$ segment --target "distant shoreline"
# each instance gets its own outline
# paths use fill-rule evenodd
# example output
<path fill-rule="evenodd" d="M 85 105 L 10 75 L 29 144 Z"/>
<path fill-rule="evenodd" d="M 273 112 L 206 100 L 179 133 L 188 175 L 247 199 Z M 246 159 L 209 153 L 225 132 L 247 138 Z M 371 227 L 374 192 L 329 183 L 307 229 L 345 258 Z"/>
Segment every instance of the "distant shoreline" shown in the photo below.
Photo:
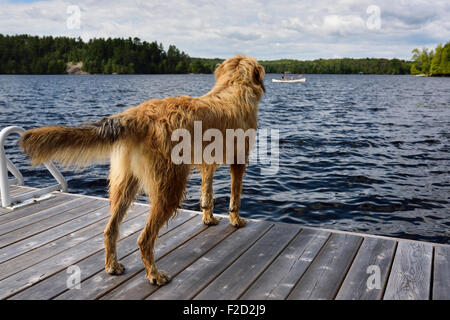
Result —
<path fill-rule="evenodd" d="M 137 38 L 121 38 L 95 39 L 85 42 L 80 38 L 20 35 L 9 36 L 0 34 L 0 74 L 136 74 L 204 74 L 213 73 L 217 65 L 225 59 L 197 58 L 191 57 L 171 44 L 166 50 L 162 44 L 155 41 L 150 43 Z M 292 59 L 270 60 L 259 61 L 265 68 L 267 73 L 282 73 L 286 71 L 297 74 L 409 74 L 413 62 L 398 59 L 370 58 L 341 58 L 335 59 L 297 60 Z"/>
<path fill-rule="evenodd" d="M 74 75 L 95 74 L 211 74 L 224 59 L 216 58 L 201 58 L 191 57 L 171 44 L 166 51 L 161 43 L 142 41 L 138 38 L 125 38 L 92 39 L 85 43 L 81 38 L 20 35 L 9 36 L 0 34 L 0 74 L 70 74 Z M 443 77 L 450 77 L 450 42 L 443 46 L 439 44 L 435 52 L 431 51 L 414 49 L 412 61 L 398 59 L 374 58 L 347 58 L 304 60 L 289 59 L 269 60 L 258 61 L 265 69 L 266 73 L 319 74 L 375 74 L 394 75 L 413 74 L 418 76 Z"/>
<path fill-rule="evenodd" d="M 115 73 L 108 74 L 102 73 L 90 73 L 85 72 L 81 73 L 44 73 L 40 74 L 32 73 L 13 73 L 15 74 L 7 73 L 0 73 L 0 75 L 12 75 L 10 76 L 19 75 L 34 75 L 38 76 L 47 75 L 68 75 L 70 76 L 75 75 L 79 76 L 88 75 L 210 75 L 213 73 L 123 73 L 119 74 Z M 367 73 L 362 74 L 354 73 L 298 73 L 305 75 L 367 75 L 390 76 L 418 76 L 411 74 L 379 74 L 375 73 L 371 74 Z M 423 78 L 429 78 L 450 77 L 450 75 L 427 75 Z M 265 73 L 268 74 L 281 74 L 276 72 L 271 73 Z"/>
<path fill-rule="evenodd" d="M 125 73 L 119 74 L 91 73 L 84 72 L 80 73 L 54 73 L 32 74 L 10 74 L 0 73 L 0 76 L 50 76 L 54 75 L 65 76 L 98 76 L 125 75 L 135 75 L 137 76 L 154 75 L 212 75 L 212 73 L 153 73 L 149 74 L 141 73 Z M 446 78 L 450 77 L 450 75 L 426 75 L 404 74 L 375 74 L 339 73 L 298 73 L 306 76 L 309 75 L 332 75 L 365 76 L 402 76 L 430 78 Z M 266 73 L 266 75 L 275 75 L 279 76 L 281 73 Z M 296 72 L 292 74 L 297 74 Z"/>

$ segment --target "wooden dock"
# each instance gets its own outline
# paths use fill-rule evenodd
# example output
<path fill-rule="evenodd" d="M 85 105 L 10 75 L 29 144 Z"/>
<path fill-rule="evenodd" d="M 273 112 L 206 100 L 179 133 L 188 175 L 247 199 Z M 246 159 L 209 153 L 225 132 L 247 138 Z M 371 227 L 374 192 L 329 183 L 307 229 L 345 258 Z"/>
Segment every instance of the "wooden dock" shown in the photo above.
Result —
<path fill-rule="evenodd" d="M 306 299 L 450 299 L 450 246 L 392 238 L 303 227 L 299 225 L 250 220 L 245 228 L 235 230 L 223 216 L 217 226 L 206 227 L 201 223 L 201 213 L 183 210 L 161 230 L 155 252 L 158 267 L 172 275 L 172 282 L 162 287 L 153 286 L 144 277 L 145 273 L 137 245 L 137 238 L 146 221 L 149 206 L 136 203 L 124 220 L 118 245 L 119 258 L 126 268 L 125 274 L 118 276 L 107 275 L 103 269 L 104 260 L 103 231 L 109 216 L 107 199 L 55 192 L 51 198 L 13 210 L 0 208 L 0 299 Z M 31 190 L 25 187 L 12 187 L 12 194 L 16 195 Z M 72 279 L 80 279 L 79 287 L 70 288 L 79 282 Z"/>

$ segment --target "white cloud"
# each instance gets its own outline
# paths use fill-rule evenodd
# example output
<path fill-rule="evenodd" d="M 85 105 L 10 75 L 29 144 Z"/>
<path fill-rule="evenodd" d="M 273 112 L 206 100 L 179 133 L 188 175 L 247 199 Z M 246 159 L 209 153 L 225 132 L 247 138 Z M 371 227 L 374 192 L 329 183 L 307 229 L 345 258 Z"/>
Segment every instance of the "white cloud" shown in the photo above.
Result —
<path fill-rule="evenodd" d="M 446 0 L 427 1 L 421 0 L 398 0 L 394 1 L 380 0 L 325 0 L 310 2 L 286 0 L 226 0 L 220 1 L 192 0 L 157 0 L 149 1 L 139 0 L 129 1 L 83 0 L 75 1 L 55 0 L 13 3 L 9 1 L 0 0 L 0 32 L 8 34 L 29 33 L 27 34 L 79 36 L 86 40 L 93 37 L 137 37 L 149 41 L 157 40 L 167 46 L 172 43 L 192 56 L 213 57 L 227 57 L 236 53 L 245 53 L 261 59 L 292 58 L 305 59 L 341 57 L 390 57 L 409 58 L 413 47 L 434 47 L 437 43 L 450 41 L 450 3 Z M 81 10 L 81 29 L 71 30 L 66 28 L 67 10 L 68 5 L 78 5 Z M 372 4 L 380 7 L 382 26 L 380 30 L 369 30 L 366 25 L 368 17 L 366 10 Z"/>
<path fill-rule="evenodd" d="M 349 16 L 330 15 L 326 15 L 324 19 L 322 27 L 323 32 L 333 35 L 342 35 L 344 36 L 350 34 L 359 34 L 365 31 L 366 27 L 365 21 L 361 17 L 348 15 Z"/>

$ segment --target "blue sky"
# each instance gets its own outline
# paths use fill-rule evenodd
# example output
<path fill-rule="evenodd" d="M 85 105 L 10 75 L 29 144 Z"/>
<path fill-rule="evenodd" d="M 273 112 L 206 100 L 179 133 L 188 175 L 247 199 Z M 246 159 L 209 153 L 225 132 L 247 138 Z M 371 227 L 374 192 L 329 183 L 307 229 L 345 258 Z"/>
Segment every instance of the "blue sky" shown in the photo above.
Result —
<path fill-rule="evenodd" d="M 419 47 L 433 48 L 439 43 L 450 41 L 450 1 L 398 0 L 325 0 L 311 1 L 279 0 L 224 0 L 220 1 L 204 0 L 151 0 L 116 1 L 96 0 L 65 1 L 61 0 L 35 1 L 26 0 L 0 0 L 0 32 L 4 34 L 26 34 L 81 37 L 85 40 L 95 37 L 138 37 L 144 40 L 162 42 L 166 48 L 171 43 L 192 56 L 225 58 L 238 53 L 250 55 L 260 59 L 277 59 L 281 58 L 308 59 L 344 57 L 381 57 L 410 59 L 412 48 Z M 76 18 L 72 11 L 68 11 L 68 6 L 76 6 L 80 9 L 79 28 L 69 28 L 66 20 Z"/>

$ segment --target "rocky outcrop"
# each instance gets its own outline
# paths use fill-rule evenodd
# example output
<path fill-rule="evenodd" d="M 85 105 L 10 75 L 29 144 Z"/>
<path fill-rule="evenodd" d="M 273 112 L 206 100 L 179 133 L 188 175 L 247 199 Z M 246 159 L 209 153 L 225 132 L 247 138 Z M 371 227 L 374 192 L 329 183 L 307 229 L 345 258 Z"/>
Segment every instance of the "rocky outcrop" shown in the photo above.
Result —
<path fill-rule="evenodd" d="M 66 70 L 67 74 L 74 75 L 79 75 L 88 74 L 88 73 L 82 70 L 83 63 L 81 62 L 75 62 L 77 63 L 72 62 L 68 62 L 66 65 Z"/>

